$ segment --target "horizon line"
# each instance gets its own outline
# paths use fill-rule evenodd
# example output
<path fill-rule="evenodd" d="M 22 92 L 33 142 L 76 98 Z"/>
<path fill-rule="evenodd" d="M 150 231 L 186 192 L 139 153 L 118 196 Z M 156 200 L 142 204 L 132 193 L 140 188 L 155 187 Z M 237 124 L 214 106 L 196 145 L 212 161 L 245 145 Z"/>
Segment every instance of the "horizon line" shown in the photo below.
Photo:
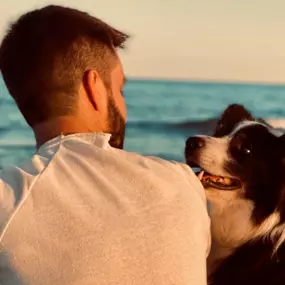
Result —
<path fill-rule="evenodd" d="M 147 81 L 157 83 L 161 82 L 176 83 L 182 83 L 188 84 L 186 83 L 199 84 L 218 84 L 239 85 L 250 85 L 271 86 L 280 86 L 285 87 L 285 81 L 283 82 L 284 81 L 279 82 L 279 81 L 274 82 L 270 81 L 257 81 L 259 80 L 253 81 L 240 80 L 228 79 L 212 79 L 190 78 L 186 78 L 180 77 L 182 78 L 160 77 L 135 76 L 127 75 L 126 76 L 127 80 L 130 81 L 145 82 Z M 5 85 L 2 74 L 0 72 L 0 78 Z"/>
<path fill-rule="evenodd" d="M 279 81 L 274 82 L 270 81 L 257 81 L 259 80 L 253 81 L 255 80 L 249 81 L 244 80 L 224 79 L 206 79 L 196 78 L 198 79 L 192 78 L 184 78 L 158 77 L 136 76 L 128 76 L 129 75 L 126 76 L 129 81 L 139 81 L 143 82 L 147 81 L 156 82 L 183 83 L 188 83 L 209 84 L 227 84 L 232 85 L 236 84 L 241 85 L 253 85 L 274 86 L 284 86 L 285 88 L 285 81 L 283 82 L 284 81 L 279 82 Z"/>

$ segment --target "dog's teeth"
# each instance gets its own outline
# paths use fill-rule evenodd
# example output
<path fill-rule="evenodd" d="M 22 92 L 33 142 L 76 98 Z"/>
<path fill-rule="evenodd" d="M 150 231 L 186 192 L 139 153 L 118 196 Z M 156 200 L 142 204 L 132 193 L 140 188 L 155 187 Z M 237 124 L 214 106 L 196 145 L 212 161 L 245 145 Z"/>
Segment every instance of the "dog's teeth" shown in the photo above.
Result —
<path fill-rule="evenodd" d="M 204 173 L 204 171 L 201 171 L 198 175 L 199 180 L 202 180 Z"/>

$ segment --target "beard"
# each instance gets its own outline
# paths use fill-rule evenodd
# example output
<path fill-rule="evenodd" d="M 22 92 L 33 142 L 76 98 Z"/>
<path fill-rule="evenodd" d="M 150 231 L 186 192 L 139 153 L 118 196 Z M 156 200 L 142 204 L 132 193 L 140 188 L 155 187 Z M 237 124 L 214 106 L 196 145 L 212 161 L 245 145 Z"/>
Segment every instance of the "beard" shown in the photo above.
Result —
<path fill-rule="evenodd" d="M 118 108 L 117 107 L 112 95 L 108 95 L 108 108 L 109 128 L 109 132 L 111 135 L 111 137 L 109 141 L 110 146 L 115 147 L 113 148 L 123 149 L 124 146 L 125 132 L 126 123 Z"/>

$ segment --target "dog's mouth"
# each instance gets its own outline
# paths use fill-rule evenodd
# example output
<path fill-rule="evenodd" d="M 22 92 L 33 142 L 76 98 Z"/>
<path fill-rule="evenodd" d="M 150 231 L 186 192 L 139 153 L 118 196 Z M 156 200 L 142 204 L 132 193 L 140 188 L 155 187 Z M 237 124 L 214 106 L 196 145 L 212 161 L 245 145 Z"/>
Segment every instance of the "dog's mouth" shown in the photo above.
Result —
<path fill-rule="evenodd" d="M 235 178 L 226 177 L 218 176 L 211 174 L 203 170 L 196 173 L 201 182 L 205 189 L 206 188 L 213 188 L 221 190 L 227 190 L 227 191 L 240 189 L 242 185 L 240 180 Z"/>

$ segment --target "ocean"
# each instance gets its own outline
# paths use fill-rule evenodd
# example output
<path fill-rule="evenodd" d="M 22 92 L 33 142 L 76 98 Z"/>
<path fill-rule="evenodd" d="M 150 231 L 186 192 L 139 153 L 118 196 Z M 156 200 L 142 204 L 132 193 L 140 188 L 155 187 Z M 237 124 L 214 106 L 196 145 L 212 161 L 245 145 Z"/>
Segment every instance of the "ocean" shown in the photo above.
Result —
<path fill-rule="evenodd" d="M 256 116 L 263 118 L 285 118 L 285 85 L 261 85 L 221 83 L 161 81 L 128 79 L 124 92 L 128 110 L 128 121 L 126 131 L 125 150 L 136 152 L 146 155 L 154 155 L 170 160 L 183 161 L 184 144 L 187 137 L 194 134 L 210 134 L 215 125 L 215 121 L 223 110 L 231 103 L 242 103 Z M 27 125 L 10 96 L 3 82 L 0 77 L 0 167 L 20 163 L 32 156 L 35 151 L 35 142 L 33 134 Z"/>

